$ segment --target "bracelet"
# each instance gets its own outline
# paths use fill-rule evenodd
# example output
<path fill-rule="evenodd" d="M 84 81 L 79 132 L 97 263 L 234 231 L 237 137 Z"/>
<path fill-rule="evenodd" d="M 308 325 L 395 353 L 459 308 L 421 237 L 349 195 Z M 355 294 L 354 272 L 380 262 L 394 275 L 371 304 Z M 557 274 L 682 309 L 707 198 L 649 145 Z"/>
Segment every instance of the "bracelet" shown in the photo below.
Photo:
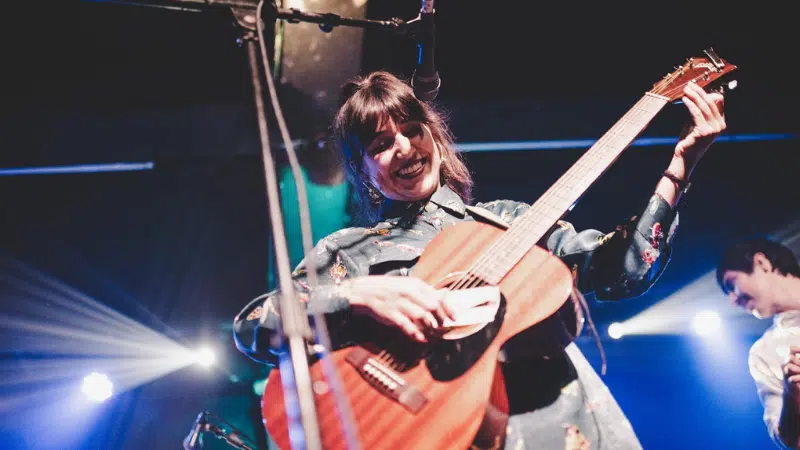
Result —
<path fill-rule="evenodd" d="M 677 188 L 685 194 L 689 190 L 691 183 L 687 181 L 680 178 L 668 170 L 666 170 L 662 175 L 671 181 L 676 184 Z"/>

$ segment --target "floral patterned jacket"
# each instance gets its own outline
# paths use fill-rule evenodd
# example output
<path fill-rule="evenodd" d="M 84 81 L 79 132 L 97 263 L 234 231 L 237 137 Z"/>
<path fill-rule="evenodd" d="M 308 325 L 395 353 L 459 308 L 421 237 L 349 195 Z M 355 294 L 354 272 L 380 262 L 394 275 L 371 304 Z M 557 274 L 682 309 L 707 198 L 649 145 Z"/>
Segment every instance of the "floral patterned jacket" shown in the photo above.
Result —
<path fill-rule="evenodd" d="M 312 291 L 309 286 L 304 261 L 293 271 L 293 280 L 300 299 L 304 302 L 309 313 L 321 313 L 326 315 L 332 342 L 337 347 L 351 341 L 356 316 L 350 316 L 348 299 L 337 296 L 332 287 L 346 278 L 369 275 L 389 275 L 408 276 L 425 247 L 443 228 L 465 221 L 475 220 L 459 196 L 447 187 L 442 187 L 426 202 L 386 202 L 382 211 L 383 221 L 370 228 L 357 227 L 340 230 L 322 239 L 314 249 L 319 285 Z M 613 300 L 638 296 L 647 291 L 662 273 L 670 258 L 670 244 L 678 224 L 677 215 L 665 200 L 654 194 L 642 213 L 629 219 L 608 235 L 596 230 L 577 231 L 569 222 L 559 221 L 541 243 L 551 252 L 561 258 L 572 271 L 579 289 L 585 293 L 593 293 L 599 300 Z M 273 365 L 277 362 L 271 344 L 278 325 L 278 290 L 247 305 L 234 320 L 234 336 L 237 347 L 251 359 Z M 529 208 L 528 204 L 507 200 L 476 204 L 494 214 L 509 225 Z"/>

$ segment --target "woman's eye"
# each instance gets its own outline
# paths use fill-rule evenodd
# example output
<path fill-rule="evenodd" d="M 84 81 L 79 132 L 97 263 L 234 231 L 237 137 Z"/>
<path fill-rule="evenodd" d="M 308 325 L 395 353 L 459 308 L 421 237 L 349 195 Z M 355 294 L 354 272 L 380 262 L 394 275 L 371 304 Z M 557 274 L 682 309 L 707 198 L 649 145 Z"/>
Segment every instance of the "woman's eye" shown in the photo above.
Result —
<path fill-rule="evenodd" d="M 391 147 L 392 140 L 388 139 L 381 139 L 373 145 L 370 148 L 368 153 L 373 156 L 385 151 Z"/>
<path fill-rule="evenodd" d="M 408 138 L 415 138 L 423 136 L 423 129 L 421 124 L 417 123 L 408 126 L 403 134 Z"/>
<path fill-rule="evenodd" d="M 384 139 L 379 142 L 379 146 L 378 147 L 380 151 L 384 151 L 391 147 L 392 143 L 392 140 L 388 139 Z"/>

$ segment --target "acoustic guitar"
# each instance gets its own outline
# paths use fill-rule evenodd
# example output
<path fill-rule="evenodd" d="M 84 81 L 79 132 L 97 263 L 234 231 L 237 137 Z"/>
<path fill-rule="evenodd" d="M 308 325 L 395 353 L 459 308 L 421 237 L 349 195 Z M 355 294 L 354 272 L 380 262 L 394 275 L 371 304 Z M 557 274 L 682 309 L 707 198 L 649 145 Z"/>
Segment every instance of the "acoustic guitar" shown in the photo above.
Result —
<path fill-rule="evenodd" d="M 538 330 L 531 342 L 531 350 L 547 351 L 547 345 L 566 346 L 575 335 L 574 307 L 569 302 L 573 289 L 573 275 L 561 260 L 536 244 L 541 240 L 667 104 L 682 97 L 683 88 L 692 81 L 705 88 L 736 68 L 708 49 L 703 57 L 691 58 L 658 82 L 518 219 L 506 230 L 479 222 L 465 222 L 442 230 L 426 247 L 412 274 L 439 288 L 457 290 L 496 285 L 502 295 L 494 320 L 487 324 L 474 324 L 453 328 L 439 338 L 424 344 L 414 343 L 397 330 L 376 324 L 369 340 L 328 353 L 337 372 L 361 449 L 466 449 L 480 441 L 482 448 L 499 447 L 505 438 L 504 413 L 508 411 L 508 403 L 498 360 L 503 346 L 512 337 Z M 338 408 L 319 361 L 313 361 L 310 368 L 323 447 L 327 449 L 346 449 Z M 271 371 L 262 399 L 262 414 L 268 433 L 281 449 L 291 449 L 287 414 L 279 370 Z"/>

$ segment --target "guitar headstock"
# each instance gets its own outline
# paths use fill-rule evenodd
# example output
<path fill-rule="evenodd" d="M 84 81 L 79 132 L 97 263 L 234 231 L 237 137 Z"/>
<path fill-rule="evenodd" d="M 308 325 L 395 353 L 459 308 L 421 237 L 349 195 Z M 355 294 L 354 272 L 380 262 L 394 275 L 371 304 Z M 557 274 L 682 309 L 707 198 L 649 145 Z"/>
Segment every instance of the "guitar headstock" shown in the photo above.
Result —
<path fill-rule="evenodd" d="M 686 62 L 653 86 L 651 93 L 657 94 L 669 98 L 671 102 L 680 99 L 683 95 L 683 91 L 686 85 L 692 81 L 704 88 L 718 80 L 728 73 L 734 71 L 737 67 L 727 62 L 716 54 L 713 49 L 708 49 L 704 51 L 706 56 L 690 58 Z"/>

